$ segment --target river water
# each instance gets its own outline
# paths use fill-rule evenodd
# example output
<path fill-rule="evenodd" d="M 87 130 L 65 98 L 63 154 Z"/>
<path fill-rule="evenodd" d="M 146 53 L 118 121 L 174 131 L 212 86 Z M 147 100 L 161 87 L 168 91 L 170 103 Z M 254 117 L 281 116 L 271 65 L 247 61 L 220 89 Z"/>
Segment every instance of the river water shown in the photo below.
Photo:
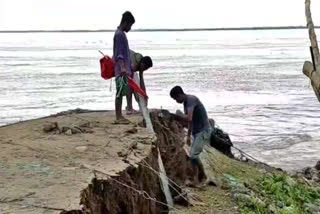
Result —
<path fill-rule="evenodd" d="M 166 108 L 172 111 L 181 107 L 169 97 L 169 90 L 176 85 L 181 85 L 187 93 L 193 94 L 199 97 L 207 109 L 209 116 L 215 119 L 219 126 L 229 133 L 235 145 L 260 160 L 276 166 L 291 170 L 315 164 L 320 158 L 320 110 L 320 106 L 307 79 L 301 72 L 303 62 L 310 59 L 308 34 L 306 30 L 258 30 L 254 31 L 169 32 L 133 32 L 128 34 L 131 49 L 153 57 L 154 67 L 146 72 L 145 78 L 150 108 Z M 102 50 L 105 54 L 112 55 L 112 33 L 0 33 L 0 125 L 43 116 L 74 108 L 103 109 L 114 109 L 114 81 L 110 88 L 110 81 L 101 79 L 98 61 L 100 57 L 98 50 Z"/>

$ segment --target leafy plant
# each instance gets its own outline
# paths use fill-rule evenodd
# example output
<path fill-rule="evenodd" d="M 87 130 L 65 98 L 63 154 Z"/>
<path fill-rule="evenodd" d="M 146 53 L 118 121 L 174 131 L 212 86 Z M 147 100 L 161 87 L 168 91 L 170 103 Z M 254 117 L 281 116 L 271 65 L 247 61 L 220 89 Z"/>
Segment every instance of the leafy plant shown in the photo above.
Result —
<path fill-rule="evenodd" d="M 272 174 L 274 175 L 265 176 L 257 182 L 256 191 L 252 191 L 251 194 L 250 200 L 238 200 L 240 207 L 240 212 L 245 214 L 254 213 L 263 214 L 267 213 L 288 214 L 292 214 L 311 213 L 314 211 L 309 207 L 319 207 L 320 195 L 320 191 L 308 186 L 304 184 L 299 183 L 289 176 L 284 174 Z"/>

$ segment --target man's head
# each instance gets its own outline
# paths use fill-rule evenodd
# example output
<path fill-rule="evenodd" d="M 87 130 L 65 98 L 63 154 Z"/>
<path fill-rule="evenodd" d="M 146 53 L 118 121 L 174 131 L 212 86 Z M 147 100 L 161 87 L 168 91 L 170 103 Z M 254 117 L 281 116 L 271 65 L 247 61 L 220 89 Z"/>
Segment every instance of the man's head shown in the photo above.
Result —
<path fill-rule="evenodd" d="M 147 56 L 143 56 L 141 60 L 138 67 L 139 67 L 138 70 L 143 72 L 143 71 L 147 70 L 153 66 L 153 63 L 151 57 Z"/>
<path fill-rule="evenodd" d="M 124 13 L 123 13 L 120 25 L 123 30 L 123 31 L 128 32 L 130 31 L 132 26 L 135 22 L 135 19 L 131 12 L 127 11 Z"/>
<path fill-rule="evenodd" d="M 185 94 L 183 90 L 180 86 L 176 86 L 172 88 L 170 92 L 170 96 L 175 100 L 176 100 L 177 103 L 183 103 L 185 99 Z"/>

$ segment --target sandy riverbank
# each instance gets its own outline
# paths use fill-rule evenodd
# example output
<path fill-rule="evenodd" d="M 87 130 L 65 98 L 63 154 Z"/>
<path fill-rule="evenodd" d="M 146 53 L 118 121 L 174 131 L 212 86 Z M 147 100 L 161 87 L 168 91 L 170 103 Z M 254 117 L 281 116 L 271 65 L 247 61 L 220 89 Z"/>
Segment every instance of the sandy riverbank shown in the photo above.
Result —
<path fill-rule="evenodd" d="M 137 125 L 143 119 L 138 116 L 129 116 L 133 124 L 125 125 L 113 125 L 114 112 L 92 112 L 80 114 L 69 114 L 38 119 L 6 126 L 0 128 L 0 142 L 1 146 L 0 155 L 0 200 L 7 203 L 0 203 L 0 213 L 46 213 L 53 210 L 40 207 L 70 210 L 79 209 L 80 191 L 87 187 L 93 177 L 91 167 L 106 172 L 111 175 L 115 175 L 130 165 L 140 161 L 149 154 L 153 135 Z M 72 134 L 71 131 L 59 134 L 54 130 L 47 133 L 43 131 L 44 125 L 57 122 L 61 130 L 64 127 L 81 127 L 85 132 Z M 126 153 L 133 145 L 136 149 L 134 153 Z"/>
<path fill-rule="evenodd" d="M 131 116 L 127 118 L 132 122 L 126 125 L 114 125 L 114 111 L 100 111 L 74 110 L 47 117 L 0 127 L 0 213 L 30 214 L 37 213 L 85 214 L 120 213 L 168 213 L 167 203 L 158 174 L 160 168 L 158 159 L 160 154 L 169 181 L 170 191 L 173 198 L 174 206 L 169 208 L 176 213 L 216 213 L 220 214 L 231 213 L 309 213 L 317 213 L 320 209 L 320 191 L 318 175 L 319 171 L 318 167 L 306 169 L 305 178 L 299 175 L 292 176 L 286 172 L 261 163 L 257 163 L 235 159 L 226 156 L 208 145 L 200 157 L 205 164 L 206 171 L 214 178 L 213 186 L 207 186 L 203 189 L 191 188 L 187 185 L 188 181 L 196 177 L 185 149 L 185 129 L 168 111 L 153 110 L 150 115 L 156 135 L 151 134 L 144 128 L 139 126 L 142 120 L 141 116 Z"/>

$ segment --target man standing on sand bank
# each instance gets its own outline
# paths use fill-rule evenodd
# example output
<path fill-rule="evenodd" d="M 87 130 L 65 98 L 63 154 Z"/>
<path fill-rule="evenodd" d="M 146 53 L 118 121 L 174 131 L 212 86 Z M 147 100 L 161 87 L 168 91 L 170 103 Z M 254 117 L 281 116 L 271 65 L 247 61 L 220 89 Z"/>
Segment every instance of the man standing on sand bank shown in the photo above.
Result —
<path fill-rule="evenodd" d="M 205 145 L 210 145 L 210 140 L 212 129 L 209 123 L 207 113 L 205 108 L 201 102 L 196 96 L 185 94 L 183 90 L 180 86 L 176 86 L 170 90 L 170 95 L 176 102 L 184 105 L 184 115 L 188 122 L 188 126 L 187 143 L 190 147 L 190 156 L 191 162 L 198 176 L 198 180 L 203 183 L 206 179 L 204 172 L 203 166 L 199 157 L 200 153 L 202 152 Z M 191 141 L 191 132 L 193 137 L 193 141 L 191 145 L 190 145 Z"/>
<path fill-rule="evenodd" d="M 116 110 L 116 123 L 120 123 L 125 124 L 129 123 L 130 121 L 123 117 L 122 112 L 122 97 L 128 94 L 128 76 L 132 78 L 133 74 L 131 67 L 131 63 L 130 52 L 128 41 L 126 35 L 130 30 L 135 21 L 134 17 L 131 12 L 127 11 L 123 15 L 119 26 L 115 32 L 113 40 L 113 59 L 115 63 L 116 92 L 115 106 Z M 128 103 L 128 97 L 127 100 Z"/>

